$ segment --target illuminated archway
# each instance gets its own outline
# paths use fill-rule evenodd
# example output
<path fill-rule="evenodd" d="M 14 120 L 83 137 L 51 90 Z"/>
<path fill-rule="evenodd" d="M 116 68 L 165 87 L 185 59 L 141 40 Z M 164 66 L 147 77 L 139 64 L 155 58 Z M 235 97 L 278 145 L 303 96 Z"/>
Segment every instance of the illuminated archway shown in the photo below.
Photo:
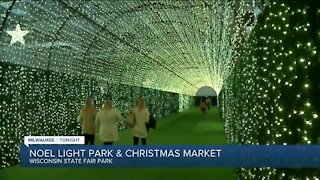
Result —
<path fill-rule="evenodd" d="M 207 86 L 203 86 L 205 87 L 202 87 L 197 91 L 195 96 L 217 96 L 217 94 L 215 90 L 211 87 Z"/>
<path fill-rule="evenodd" d="M 232 2 L 180 1 L 174 2 L 152 1 L 148 2 L 140 1 L 131 2 L 127 1 L 120 3 L 116 1 L 107 1 L 103 4 L 96 1 L 86 1 L 80 0 L 75 3 L 69 3 L 72 1 L 59 0 L 54 3 L 50 1 L 43 1 L 39 7 L 30 1 L 19 1 L 12 3 L 8 12 L 2 23 L 3 32 L 14 29 L 18 23 L 23 30 L 31 32 L 25 36 L 26 46 L 7 46 L 11 36 L 0 32 L 0 37 L 3 42 L 0 46 L 3 52 L 0 56 L 5 62 L 76 75 L 84 75 L 99 79 L 103 79 L 111 83 L 137 86 L 188 95 L 194 95 L 198 89 L 204 86 L 213 87 L 219 95 L 223 83 L 230 73 L 235 61 L 234 57 L 241 37 L 240 19 L 242 14 L 248 10 L 247 2 L 240 3 Z M 21 19 L 19 13 L 29 13 L 32 15 Z M 3 7 L 11 4 L 2 3 Z"/>

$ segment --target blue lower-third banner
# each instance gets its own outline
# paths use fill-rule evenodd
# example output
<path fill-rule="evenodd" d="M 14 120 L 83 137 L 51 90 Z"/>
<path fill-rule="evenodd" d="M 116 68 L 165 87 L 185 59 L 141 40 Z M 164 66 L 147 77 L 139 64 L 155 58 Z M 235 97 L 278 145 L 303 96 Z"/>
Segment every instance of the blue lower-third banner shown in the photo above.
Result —
<path fill-rule="evenodd" d="M 133 167 L 254 167 L 297 168 L 320 168 L 320 146 L 316 145 L 288 145 L 284 146 L 280 145 L 216 145 L 205 145 L 201 146 L 197 145 L 156 145 L 140 146 L 118 145 L 111 146 L 97 145 L 33 145 L 29 146 L 21 145 L 20 150 L 20 159 L 22 167 L 108 167 L 112 168 Z"/>

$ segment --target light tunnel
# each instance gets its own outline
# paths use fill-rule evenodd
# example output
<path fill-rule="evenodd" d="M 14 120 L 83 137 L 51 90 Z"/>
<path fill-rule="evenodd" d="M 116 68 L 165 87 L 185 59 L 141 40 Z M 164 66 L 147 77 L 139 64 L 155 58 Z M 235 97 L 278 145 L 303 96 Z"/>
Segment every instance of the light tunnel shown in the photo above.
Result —
<path fill-rule="evenodd" d="M 228 144 L 282 144 L 319 144 L 319 77 L 319 64 L 320 31 L 318 26 L 320 14 L 320 5 L 317 1 L 300 2 L 265 0 L 211 0 L 177 0 L 105 0 L 2 0 L 0 4 L 0 136 L 0 167 L 6 170 L 19 163 L 19 146 L 24 135 L 62 135 L 79 134 L 80 127 L 75 120 L 86 96 L 93 96 L 98 107 L 107 99 L 112 100 L 124 119 L 138 97 L 145 97 L 150 112 L 158 119 L 193 108 L 197 91 L 204 86 L 214 89 L 218 99 L 218 108 L 223 124 Z M 292 171 L 286 169 L 266 168 L 244 169 L 236 169 L 237 177 L 244 179 L 297 179 L 301 178 L 318 179 L 320 175 L 318 170 Z M 119 124 L 119 129 L 124 131 L 127 127 L 123 119 Z"/>
<path fill-rule="evenodd" d="M 133 2 L 109 1 L 103 3 L 99 1 L 36 1 L 8 1 L 2 3 L 3 14 L 2 23 L 2 29 L 14 29 L 17 24 L 30 32 L 25 38 L 26 44 L 23 49 L 18 46 L 7 46 L 6 42 L 11 40 L 4 30 L 1 34 L 3 39 L 2 52 L 3 59 L 7 62 L 43 69 L 61 72 L 91 76 L 123 84 L 139 86 L 190 95 L 194 95 L 197 89 L 206 85 L 213 87 L 219 92 L 222 87 L 222 83 L 233 63 L 232 58 L 239 39 L 237 35 L 229 36 L 231 32 L 237 29 L 235 23 L 237 16 L 231 7 L 232 3 L 214 2 L 166 2 L 150 1 Z M 246 10 L 245 8 L 239 8 L 239 14 Z"/>

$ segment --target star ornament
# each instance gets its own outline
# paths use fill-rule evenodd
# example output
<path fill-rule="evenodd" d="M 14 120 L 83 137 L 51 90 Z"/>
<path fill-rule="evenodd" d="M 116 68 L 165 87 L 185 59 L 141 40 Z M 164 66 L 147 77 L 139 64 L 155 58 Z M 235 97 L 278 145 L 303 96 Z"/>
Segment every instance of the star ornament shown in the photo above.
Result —
<path fill-rule="evenodd" d="M 24 37 L 27 33 L 28 35 L 29 31 L 22 31 L 19 24 L 17 24 L 16 27 L 17 28 L 13 31 L 7 31 L 8 34 L 12 36 L 12 38 L 10 44 L 12 45 L 18 42 L 22 44 L 23 46 L 25 43 L 23 36 Z"/>

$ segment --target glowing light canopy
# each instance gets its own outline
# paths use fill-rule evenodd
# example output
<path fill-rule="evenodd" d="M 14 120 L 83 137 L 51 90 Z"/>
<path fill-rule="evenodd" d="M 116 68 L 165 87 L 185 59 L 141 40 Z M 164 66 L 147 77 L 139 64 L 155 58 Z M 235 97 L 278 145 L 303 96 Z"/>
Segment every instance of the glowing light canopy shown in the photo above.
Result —
<path fill-rule="evenodd" d="M 19 23 L 22 29 L 30 32 L 24 36 L 25 46 L 14 45 L 9 47 L 11 36 L 0 31 L 0 57 L 1 61 L 30 66 L 38 68 L 73 74 L 83 74 L 111 82 L 132 85 L 189 95 L 194 95 L 198 89 L 204 86 L 210 86 L 219 94 L 224 80 L 228 77 L 233 66 L 237 48 L 243 37 L 243 27 L 247 25 L 241 20 L 247 11 L 253 11 L 255 6 L 254 1 L 161 1 L 145 1 L 131 0 L 122 1 L 46 0 L 38 1 L 25 0 L 21 1 L 7 1 L 0 3 L 0 21 L 4 25 L 0 28 L 5 31 L 14 29 Z"/>

